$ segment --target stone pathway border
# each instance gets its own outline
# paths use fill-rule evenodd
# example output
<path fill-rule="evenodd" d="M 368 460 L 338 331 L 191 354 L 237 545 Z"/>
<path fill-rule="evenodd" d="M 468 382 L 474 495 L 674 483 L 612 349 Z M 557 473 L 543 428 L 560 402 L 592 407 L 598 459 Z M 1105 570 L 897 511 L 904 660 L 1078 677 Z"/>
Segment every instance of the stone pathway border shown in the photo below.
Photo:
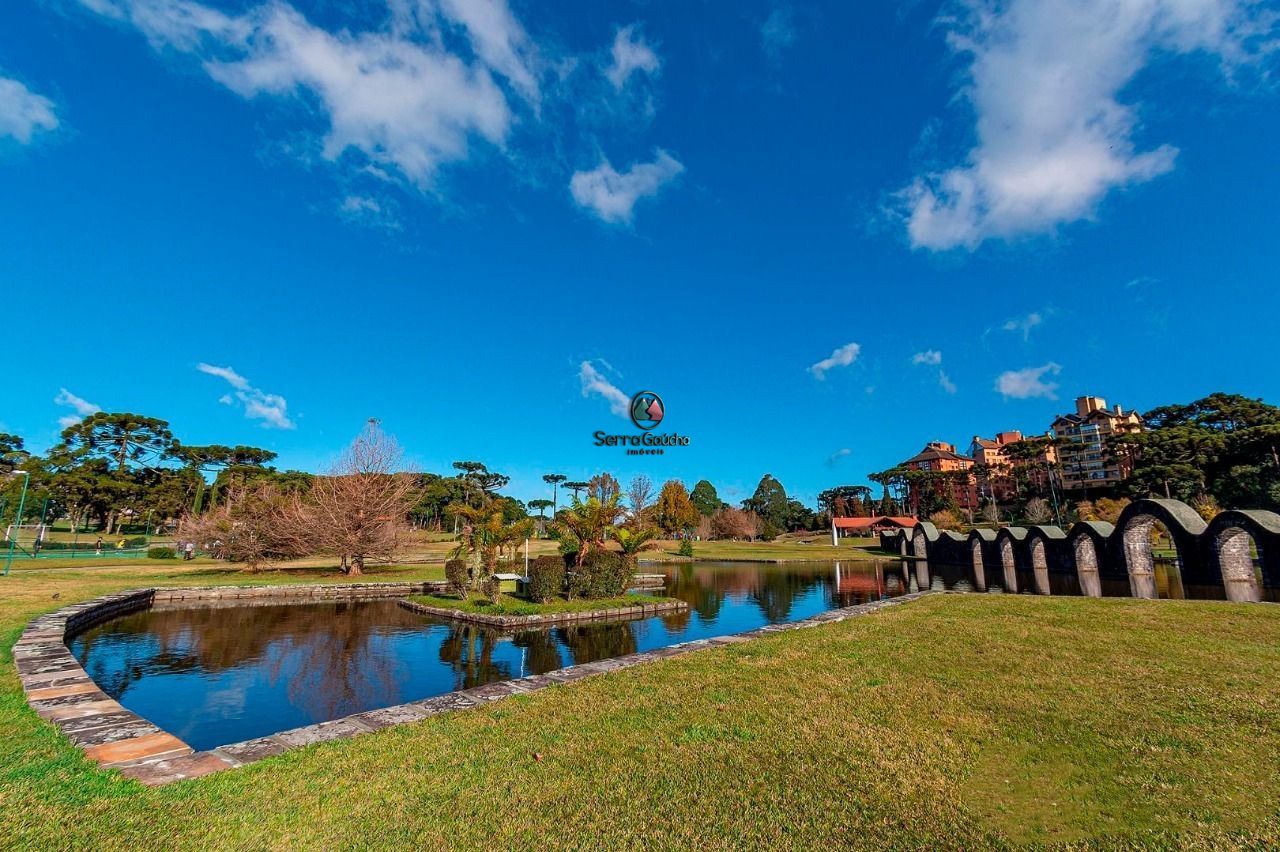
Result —
<path fill-rule="evenodd" d="M 642 604 L 626 607 L 526 616 L 496 616 L 473 613 L 426 605 L 403 599 L 398 602 L 401 607 L 420 614 L 494 627 L 503 630 L 526 628 L 536 629 L 569 623 L 608 619 L 614 620 L 643 618 L 667 612 L 688 610 L 689 606 L 686 601 L 672 601 L 654 604 Z"/>
<path fill-rule="evenodd" d="M 365 583 L 300 586 L 223 587 L 171 589 L 159 588 L 127 591 L 76 604 L 33 619 L 13 647 L 14 661 L 28 701 L 38 715 L 55 725 L 92 760 L 150 786 L 161 785 L 237 767 L 296 748 L 359 735 L 592 676 L 710 648 L 739 643 L 781 632 L 841 621 L 929 595 L 951 592 L 925 591 L 825 612 L 801 621 L 772 625 L 739 634 L 696 640 L 649 651 L 569 667 L 543 674 L 465 689 L 422 700 L 364 712 L 202 752 L 129 711 L 101 691 L 68 649 L 67 641 L 94 624 L 159 603 L 238 601 L 246 605 L 263 604 L 268 599 L 287 602 L 394 598 L 441 592 L 442 583 L 432 581 L 415 583 Z"/>

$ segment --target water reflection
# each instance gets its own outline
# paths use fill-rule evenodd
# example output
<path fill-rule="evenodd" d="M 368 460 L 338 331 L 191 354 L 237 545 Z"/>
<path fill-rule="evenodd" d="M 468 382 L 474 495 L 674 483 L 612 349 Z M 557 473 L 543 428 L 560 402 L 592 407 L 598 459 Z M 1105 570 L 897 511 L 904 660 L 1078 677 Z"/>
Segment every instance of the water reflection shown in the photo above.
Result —
<path fill-rule="evenodd" d="M 72 650 L 103 689 L 127 707 L 201 749 L 456 690 L 697 639 L 744 631 L 908 591 L 906 564 L 861 562 L 775 565 L 690 563 L 668 569 L 666 594 L 689 602 L 690 609 L 641 620 L 587 624 L 509 634 L 427 618 L 404 610 L 391 601 L 245 606 L 167 606 L 126 616 L 95 627 L 73 641 Z"/>
<path fill-rule="evenodd" d="M 98 626 L 74 640 L 71 648 L 93 678 L 126 707 L 202 749 L 434 695 L 693 640 L 751 630 L 767 624 L 802 619 L 830 609 L 927 589 L 1006 591 L 1003 570 L 986 570 L 985 583 L 972 567 L 907 560 L 773 565 L 700 562 L 666 569 L 666 593 L 689 603 L 688 610 L 640 620 L 590 623 L 547 630 L 506 633 L 424 617 L 385 601 L 258 606 L 163 608 L 132 614 Z M 1222 597 L 1222 591 L 1185 584 L 1175 565 L 1157 565 L 1157 586 L 1162 597 Z M 1052 594 L 1077 593 L 1074 576 L 1050 572 Z M 1127 579 L 1103 578 L 1104 594 L 1129 594 Z M 1021 593 L 1035 589 L 1032 571 L 1016 571 L 1013 576 Z"/>

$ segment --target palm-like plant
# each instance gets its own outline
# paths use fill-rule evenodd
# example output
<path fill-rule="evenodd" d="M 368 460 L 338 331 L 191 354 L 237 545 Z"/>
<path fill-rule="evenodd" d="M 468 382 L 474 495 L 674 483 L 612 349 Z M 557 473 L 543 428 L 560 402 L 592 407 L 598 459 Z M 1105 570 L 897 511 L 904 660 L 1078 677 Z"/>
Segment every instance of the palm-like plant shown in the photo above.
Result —
<path fill-rule="evenodd" d="M 448 510 L 464 520 L 466 526 L 454 557 L 475 556 L 488 574 L 494 573 L 502 550 L 507 547 L 517 548 L 520 542 L 532 535 L 533 521 L 527 518 L 511 522 L 506 521 L 500 508 L 495 506 L 476 508 L 455 502 Z"/>
<path fill-rule="evenodd" d="M 577 560 L 579 564 L 592 548 L 602 548 L 618 521 L 624 515 L 624 510 L 619 504 L 619 497 L 615 495 L 602 502 L 593 496 L 582 502 L 575 500 L 573 505 L 561 511 L 557 517 L 556 524 L 562 531 L 571 535 L 580 542 Z"/>
<path fill-rule="evenodd" d="M 650 543 L 657 537 L 657 531 L 652 528 L 633 529 L 619 526 L 612 531 L 613 538 L 619 543 L 622 553 L 628 557 L 632 557 L 648 547 Z"/>

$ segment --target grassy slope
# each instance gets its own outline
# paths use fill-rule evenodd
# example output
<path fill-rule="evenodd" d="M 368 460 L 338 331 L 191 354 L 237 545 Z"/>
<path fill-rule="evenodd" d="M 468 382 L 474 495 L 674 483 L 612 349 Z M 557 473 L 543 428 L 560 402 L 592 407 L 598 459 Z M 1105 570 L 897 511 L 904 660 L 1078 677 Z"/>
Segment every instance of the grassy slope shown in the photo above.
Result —
<path fill-rule="evenodd" d="M 693 543 L 694 558 L 699 560 L 786 561 L 852 560 L 885 558 L 897 554 L 886 554 L 866 548 L 847 545 L 833 547 L 829 544 L 801 544 L 793 542 L 761 542 L 701 541 Z M 641 552 L 639 558 L 641 562 L 678 561 L 688 561 L 675 553 L 679 545 L 677 541 L 662 540 L 654 542 L 655 548 Z"/>
<path fill-rule="evenodd" d="M 1094 833 L 1148 843 L 1228 842 L 1244 831 L 1256 846 L 1280 843 L 1280 691 L 1280 608 L 1270 606 L 987 596 L 931 598 L 874 616 L 666 661 L 357 739 L 298 751 L 237 771 L 150 791 L 88 766 L 75 749 L 25 708 L 7 650 L 30 615 L 57 605 L 48 596 L 60 589 L 63 602 L 144 583 L 225 582 L 204 568 L 174 576 L 103 570 L 10 577 L 0 592 L 0 836 L 15 846 L 127 848 L 420 845 L 477 847 L 594 845 L 637 848 L 848 845 L 948 848 L 1078 839 Z M 422 574 L 421 569 L 374 574 L 369 580 Z M 268 581 L 314 579 L 300 573 Z"/>
<path fill-rule="evenodd" d="M 588 600 L 582 599 L 568 600 L 558 599 L 542 604 L 509 594 L 502 594 L 495 605 L 487 599 L 474 595 L 464 602 L 457 597 L 426 595 L 411 596 L 409 600 L 428 606 L 461 611 L 476 614 L 499 616 L 520 616 L 583 612 L 665 602 L 675 600 L 667 597 L 635 594 L 603 599 Z"/>
<path fill-rule="evenodd" d="M 844 542 L 839 548 L 830 546 L 827 536 L 813 536 L 811 544 L 801 544 L 794 540 L 768 542 L 705 541 L 694 544 L 695 558 L 709 560 L 719 559 L 766 562 L 875 559 L 896 556 L 875 551 L 867 544 L 856 546 Z M 443 563 L 458 545 L 451 537 L 442 538 L 438 535 L 420 535 L 402 555 L 405 562 Z M 75 559 L 42 558 L 38 560 L 15 559 L 15 568 L 47 568 L 120 566 L 108 547 L 106 557 L 81 556 Z M 672 540 L 653 541 L 653 548 L 642 552 L 639 557 L 642 562 L 664 562 L 689 561 L 675 553 L 680 543 Z M 544 539 L 530 542 L 530 558 L 558 553 L 556 542 Z M 332 557 L 313 557 L 285 563 L 289 567 L 327 567 L 333 563 Z M 147 560 L 136 557 L 125 557 L 129 564 L 136 564 Z M 521 546 L 516 559 L 517 565 L 522 564 L 524 550 Z M 222 564 L 212 560 L 201 560 L 208 564 Z"/>

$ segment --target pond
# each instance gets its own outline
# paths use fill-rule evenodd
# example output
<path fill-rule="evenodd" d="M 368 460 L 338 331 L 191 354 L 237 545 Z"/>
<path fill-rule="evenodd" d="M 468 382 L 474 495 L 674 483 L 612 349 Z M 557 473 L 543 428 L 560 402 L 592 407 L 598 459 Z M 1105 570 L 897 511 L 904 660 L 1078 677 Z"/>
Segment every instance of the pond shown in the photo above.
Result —
<path fill-rule="evenodd" d="M 74 638 L 70 649 L 102 689 L 130 710 L 202 750 L 369 710 L 436 696 L 458 690 L 694 640 L 750 631 L 765 625 L 805 619 L 825 611 L 925 589 L 976 590 L 972 568 L 895 560 L 772 564 L 699 562 L 642 569 L 666 575 L 666 594 L 689 602 L 689 610 L 637 620 L 604 622 L 505 633 L 416 614 L 399 607 L 394 600 L 230 606 L 163 605 L 103 623 Z M 1157 574 L 1160 597 L 1222 597 L 1221 589 L 1184 587 L 1173 563 L 1158 563 Z M 1052 594 L 1079 594 L 1074 577 L 1052 574 Z M 1128 581 L 1110 578 L 1102 584 L 1106 596 L 1128 596 Z M 1018 571 L 1020 589 L 1034 588 L 1030 572 Z M 988 575 L 988 588 L 997 590 L 1001 578 Z"/>
<path fill-rule="evenodd" d="M 902 594 L 916 587 L 900 563 L 792 563 L 784 565 L 700 562 L 642 570 L 667 574 L 667 594 L 689 602 L 689 610 L 645 619 L 509 633 L 434 619 L 401 609 L 394 600 L 258 606 L 159 606 L 101 624 L 74 638 L 70 649 L 102 689 L 132 711 L 202 750 L 373 709 L 444 694 L 452 691 L 698 639 L 748 631 L 769 624 L 803 619 L 830 609 Z"/>

